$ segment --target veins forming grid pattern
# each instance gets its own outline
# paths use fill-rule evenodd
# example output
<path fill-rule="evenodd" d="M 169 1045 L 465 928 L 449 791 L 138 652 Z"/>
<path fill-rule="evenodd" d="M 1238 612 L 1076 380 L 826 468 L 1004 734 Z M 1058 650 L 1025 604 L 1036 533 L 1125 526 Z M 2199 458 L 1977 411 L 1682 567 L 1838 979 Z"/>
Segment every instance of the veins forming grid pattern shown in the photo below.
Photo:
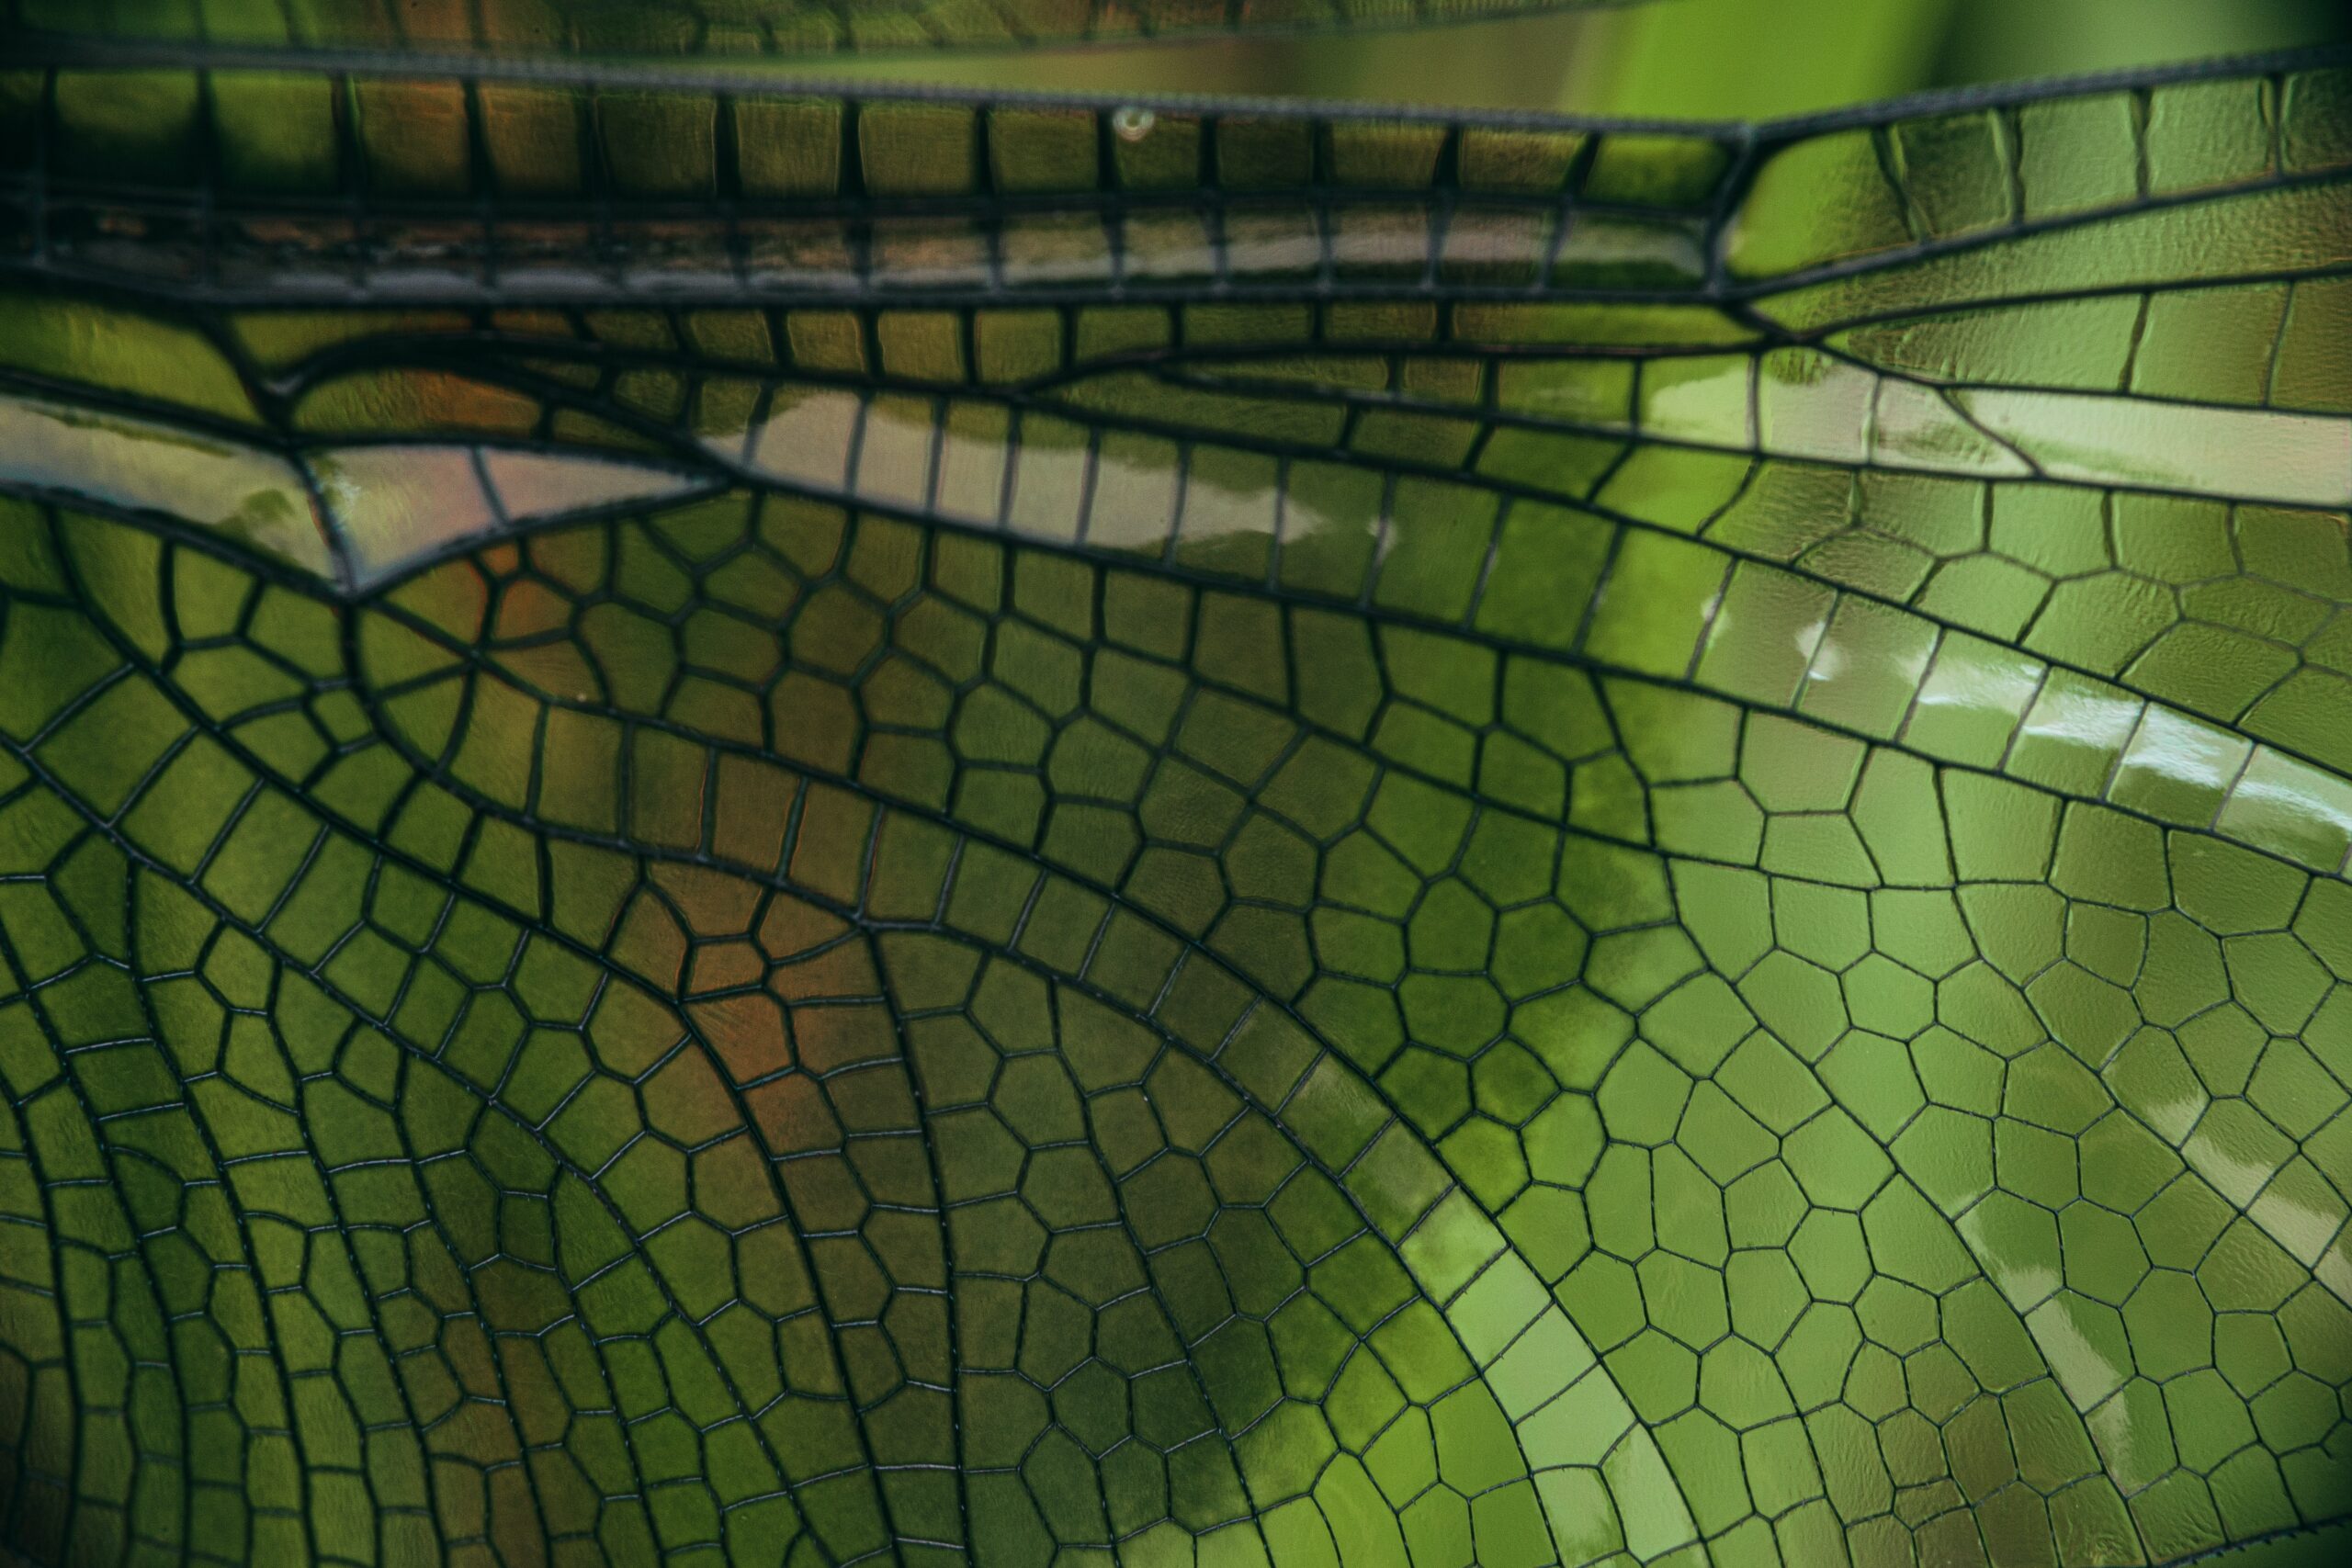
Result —
<path fill-rule="evenodd" d="M 838 51 L 963 50 L 1234 33 L 1336 32 L 1538 15 L 1611 3 L 1607 0 L 1295 0 L 1273 6 L 1238 0 L 645 0 L 622 6 L 605 0 L 475 0 L 469 5 L 400 5 L 379 0 L 225 0 L 180 17 L 146 9 L 62 6 L 52 0 L 8 0 L 12 29 L 143 43 L 167 39 L 282 47 L 289 44 L 423 51 L 460 49 L 616 56 L 726 56 L 764 52 L 797 59 Z"/>
<path fill-rule="evenodd" d="M 1091 113 L 795 105 L 785 139 L 860 175 L 763 283 L 742 226 L 670 225 L 676 273 L 766 302 L 624 306 L 618 277 L 542 278 L 537 309 L 506 309 L 509 202 L 455 224 L 430 181 L 509 181 L 487 84 L 457 92 L 459 159 L 400 145 L 356 85 L 321 123 L 380 192 L 334 233 L 240 211 L 232 83 L 198 82 L 218 189 L 175 250 L 168 205 L 88 173 L 125 150 L 67 72 L 40 81 L 6 409 L 35 454 L 4 536 L 0 722 L 13 762 L 0 939 L 19 998 L 3 1011 L 11 1542 L 38 1560 L 613 1558 L 1080 1560 L 1537 1563 L 1704 1545 L 1722 1560 L 2159 1561 L 2343 1514 L 2350 991 L 2345 530 L 2328 443 L 2346 409 L 2342 73 L 2313 69 L 1963 112 L 1743 151 L 1702 139 L 1170 118 L 1174 176 L 1314 190 L 1242 215 L 1187 193 L 1142 216 L 1053 193 L 1132 174 Z M 649 201 L 744 174 L 748 99 L 548 90 L 556 186 Z M 2257 490 L 2121 437 L 2059 450 L 2051 413 L 2187 409 L 2285 457 Z M 238 453 L 283 505 L 160 516 L 130 456 L 166 440 Z M 983 218 L 891 173 L 965 166 L 1000 190 L 1051 147 L 1031 215 Z M 243 310 L 338 267 L 404 309 Z M 1479 207 L 1534 216 L 1473 259 L 1446 252 Z M 1024 234 L 1062 270 L 1021 275 Z"/>

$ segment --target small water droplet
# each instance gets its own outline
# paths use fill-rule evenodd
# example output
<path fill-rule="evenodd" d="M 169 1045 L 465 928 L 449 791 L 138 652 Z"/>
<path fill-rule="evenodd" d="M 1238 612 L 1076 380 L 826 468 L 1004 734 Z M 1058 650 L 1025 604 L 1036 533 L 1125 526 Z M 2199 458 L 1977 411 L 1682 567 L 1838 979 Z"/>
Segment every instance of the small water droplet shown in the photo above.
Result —
<path fill-rule="evenodd" d="M 1131 143 L 1139 141 L 1150 133 L 1156 125 L 1156 114 L 1151 109 L 1136 106 L 1125 106 L 1114 110 L 1111 121 L 1113 131 L 1120 140 Z"/>

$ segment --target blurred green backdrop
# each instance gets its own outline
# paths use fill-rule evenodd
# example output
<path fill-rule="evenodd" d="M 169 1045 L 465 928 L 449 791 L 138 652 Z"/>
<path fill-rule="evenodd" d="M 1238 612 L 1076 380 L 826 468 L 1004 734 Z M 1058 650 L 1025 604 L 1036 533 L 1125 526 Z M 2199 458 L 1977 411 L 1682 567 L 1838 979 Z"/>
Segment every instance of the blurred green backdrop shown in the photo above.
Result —
<path fill-rule="evenodd" d="M 1608 115 L 1740 119 L 1801 113 L 1931 87 L 2130 67 L 2352 39 L 2352 10 L 2338 0 L 1654 0 L 1617 8 L 1347 38 L 1220 39 L 941 59 L 863 60 L 824 68 L 829 74 L 1005 88 L 1300 96 Z"/>

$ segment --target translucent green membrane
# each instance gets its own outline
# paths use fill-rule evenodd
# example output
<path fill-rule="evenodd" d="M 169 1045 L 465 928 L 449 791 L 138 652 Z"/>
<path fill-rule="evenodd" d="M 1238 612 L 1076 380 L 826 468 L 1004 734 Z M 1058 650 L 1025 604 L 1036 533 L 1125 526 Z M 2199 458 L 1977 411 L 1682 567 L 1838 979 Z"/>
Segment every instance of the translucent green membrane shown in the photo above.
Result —
<path fill-rule="evenodd" d="M 2352 1507 L 2352 415 L 2344 71 L 2323 61 L 1740 133 L 823 96 L 454 75 L 170 69 L 0 73 L 0 1542 L 27 1562 L 944 1563 L 1458 1568 L 1593 1562 L 2090 1564 L 2334 1562 Z M 811 28 L 1099 31 L 1142 12 L 803 8 Z M 411 42 L 525 27 L 502 6 L 380 24 Z M 660 11 L 531 13 L 530 28 L 661 31 Z M 372 40 L 357 15 L 289 23 Z"/>

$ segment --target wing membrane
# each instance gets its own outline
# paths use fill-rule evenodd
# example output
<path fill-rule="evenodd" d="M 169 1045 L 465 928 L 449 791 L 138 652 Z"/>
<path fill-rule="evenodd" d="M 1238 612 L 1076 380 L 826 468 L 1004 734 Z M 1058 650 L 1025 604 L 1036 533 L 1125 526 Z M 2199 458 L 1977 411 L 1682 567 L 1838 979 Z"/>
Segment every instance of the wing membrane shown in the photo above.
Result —
<path fill-rule="evenodd" d="M 566 55 L 727 59 L 765 55 L 801 59 L 842 53 L 913 52 L 1173 39 L 1235 33 L 1267 35 L 1417 27 L 1568 10 L 1624 0 L 482 0 L 477 4 L 403 5 L 379 0 L 217 0 L 200 10 L 140 3 L 94 9 L 40 0 L 9 0 L 9 20 L 28 37 L 117 39 L 141 44 L 185 42 L 261 49 L 322 48 L 423 53 L 469 50 L 510 56 Z"/>
<path fill-rule="evenodd" d="M 453 1554 L 1029 1562 L 1089 1546 L 1139 1561 L 1537 1563 L 1668 1555 L 2163 1562 L 2344 1515 L 2352 692 L 2346 68 L 2307 61 L 1737 130 L 820 96 L 461 75 L 24 73 L 13 149 L 6 582 L 7 1077 L 22 1246 L 6 1256 L 11 1541 L 35 1558 Z"/>

